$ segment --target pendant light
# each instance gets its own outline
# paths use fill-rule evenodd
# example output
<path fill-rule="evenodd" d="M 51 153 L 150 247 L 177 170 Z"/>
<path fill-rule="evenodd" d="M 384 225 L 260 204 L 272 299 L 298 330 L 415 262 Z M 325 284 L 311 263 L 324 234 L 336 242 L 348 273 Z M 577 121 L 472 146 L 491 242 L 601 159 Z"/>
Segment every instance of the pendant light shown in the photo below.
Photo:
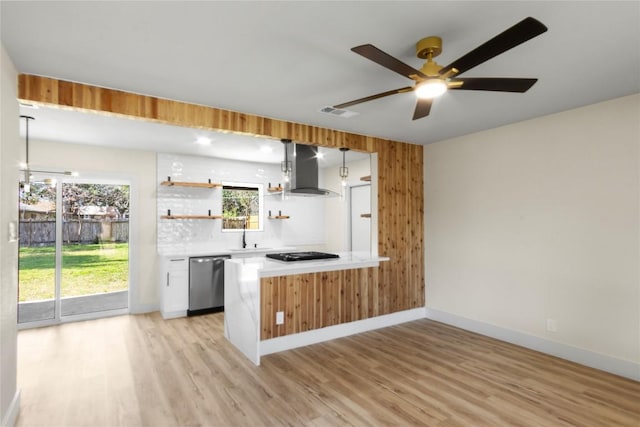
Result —
<path fill-rule="evenodd" d="M 29 120 L 35 120 L 34 117 L 23 115 L 19 117 L 25 119 L 26 127 L 26 138 L 25 140 L 26 144 L 26 148 L 25 169 L 21 170 L 24 172 L 24 180 L 19 184 L 25 193 L 30 193 L 31 173 L 29 163 Z"/>
<path fill-rule="evenodd" d="M 348 167 L 346 167 L 346 153 L 350 148 L 342 147 L 339 149 L 342 153 L 342 165 L 339 169 L 339 175 L 341 179 L 341 197 L 344 199 L 346 191 L 347 180 L 348 174 Z"/>
<path fill-rule="evenodd" d="M 342 153 L 342 167 L 339 168 L 339 174 L 341 178 L 341 183 L 344 188 L 347 185 L 346 180 L 348 176 L 348 167 L 346 167 L 346 152 L 350 150 L 348 149 L 350 148 L 342 147 L 339 149 Z"/>
<path fill-rule="evenodd" d="M 288 144 L 291 144 L 292 140 L 290 139 L 280 139 L 284 147 L 284 159 L 281 163 L 281 170 L 284 182 L 286 186 L 290 182 L 292 170 L 292 162 L 288 156 Z"/>
<path fill-rule="evenodd" d="M 33 178 L 32 173 L 38 173 L 60 175 L 77 176 L 77 173 L 69 171 L 62 172 L 41 170 L 34 170 L 30 168 L 29 157 L 29 120 L 35 120 L 34 116 L 20 115 L 20 118 L 25 119 L 26 128 L 25 129 L 25 145 L 26 149 L 25 166 L 20 172 L 24 172 L 24 180 L 20 182 L 20 186 L 25 193 L 29 193 L 31 189 L 31 183 Z M 57 181 L 52 178 L 47 178 L 43 181 L 52 187 L 55 187 Z"/>

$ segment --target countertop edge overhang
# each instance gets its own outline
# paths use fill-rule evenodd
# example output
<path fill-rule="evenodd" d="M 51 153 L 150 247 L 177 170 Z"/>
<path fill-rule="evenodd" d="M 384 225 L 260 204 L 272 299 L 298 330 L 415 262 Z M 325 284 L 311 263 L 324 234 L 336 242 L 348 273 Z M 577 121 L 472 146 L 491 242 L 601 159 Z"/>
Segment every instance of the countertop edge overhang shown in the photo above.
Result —
<path fill-rule="evenodd" d="M 255 257 L 225 260 L 225 262 L 239 264 L 241 267 L 256 271 L 260 278 L 264 278 L 280 276 L 341 270 L 374 267 L 378 267 L 380 262 L 389 261 L 390 257 L 378 256 L 373 256 L 367 253 L 351 252 L 342 252 L 338 254 L 341 258 L 333 259 L 299 261 L 289 262 L 273 260 L 263 257 Z"/>

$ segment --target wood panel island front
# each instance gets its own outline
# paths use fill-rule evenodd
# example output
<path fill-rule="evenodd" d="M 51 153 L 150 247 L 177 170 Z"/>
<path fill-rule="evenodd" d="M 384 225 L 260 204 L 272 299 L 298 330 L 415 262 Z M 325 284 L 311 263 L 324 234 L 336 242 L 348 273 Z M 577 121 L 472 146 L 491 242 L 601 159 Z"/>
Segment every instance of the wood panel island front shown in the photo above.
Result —
<path fill-rule="evenodd" d="M 390 259 L 366 253 L 349 252 L 340 254 L 340 259 L 291 262 L 284 262 L 261 257 L 225 260 L 225 337 L 253 362 L 259 366 L 261 356 L 281 351 L 404 322 L 424 317 L 424 308 L 418 308 L 387 314 L 383 310 L 384 304 L 378 287 L 379 263 Z"/>

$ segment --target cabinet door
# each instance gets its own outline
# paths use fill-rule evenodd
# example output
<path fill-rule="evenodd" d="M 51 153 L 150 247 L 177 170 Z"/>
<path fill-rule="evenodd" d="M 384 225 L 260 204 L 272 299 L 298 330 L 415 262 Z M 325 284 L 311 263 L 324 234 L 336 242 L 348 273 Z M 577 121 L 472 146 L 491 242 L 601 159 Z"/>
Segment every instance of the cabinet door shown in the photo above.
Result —
<path fill-rule="evenodd" d="M 165 282 L 163 287 L 162 296 L 162 314 L 164 318 L 185 316 L 188 308 L 188 258 L 177 258 L 175 259 L 168 259 L 166 268 L 164 272 L 164 278 Z"/>

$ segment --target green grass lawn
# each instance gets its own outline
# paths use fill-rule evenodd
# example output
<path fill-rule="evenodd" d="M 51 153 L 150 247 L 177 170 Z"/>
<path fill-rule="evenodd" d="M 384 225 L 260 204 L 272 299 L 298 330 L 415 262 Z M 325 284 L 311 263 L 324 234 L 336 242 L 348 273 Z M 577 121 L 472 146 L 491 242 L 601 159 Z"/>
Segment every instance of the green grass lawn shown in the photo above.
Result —
<path fill-rule="evenodd" d="M 85 295 L 124 290 L 128 290 L 128 243 L 104 243 L 102 244 L 81 244 L 63 245 L 61 292 L 61 297 Z M 19 254 L 19 302 L 54 298 L 55 274 L 55 247 L 21 247 Z"/>

